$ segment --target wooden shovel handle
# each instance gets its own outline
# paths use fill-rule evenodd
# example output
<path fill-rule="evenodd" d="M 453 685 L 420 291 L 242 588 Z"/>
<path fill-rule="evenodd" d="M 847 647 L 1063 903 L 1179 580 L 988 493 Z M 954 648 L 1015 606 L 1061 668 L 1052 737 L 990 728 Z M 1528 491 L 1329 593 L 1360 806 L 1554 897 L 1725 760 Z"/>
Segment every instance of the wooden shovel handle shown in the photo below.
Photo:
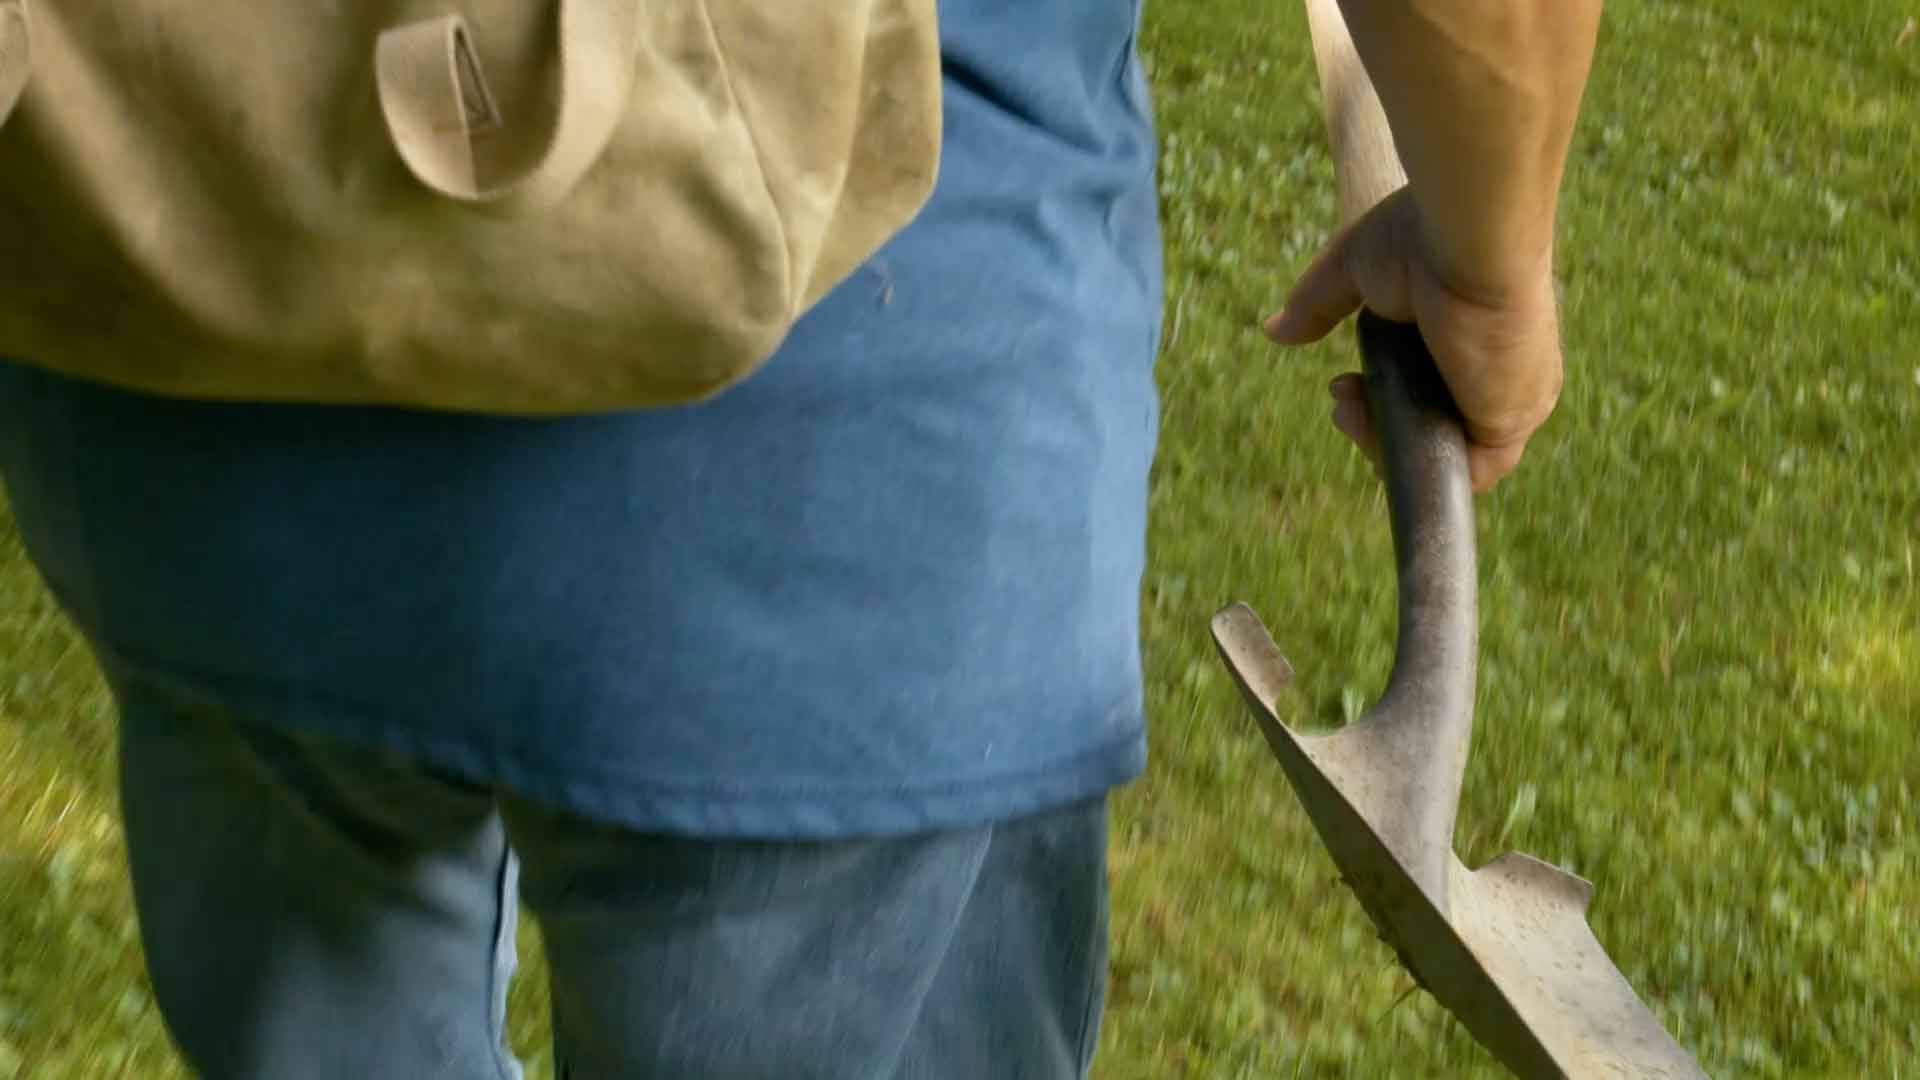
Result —
<path fill-rule="evenodd" d="M 1471 716 L 1477 642 L 1477 606 L 1473 507 L 1464 431 L 1458 410 L 1416 327 L 1388 322 L 1364 311 L 1357 323 L 1373 423 L 1381 438 L 1398 576 L 1400 622 L 1395 666 L 1388 696 L 1416 695 L 1427 708 Z M 1342 226 L 1349 224 L 1407 183 L 1387 121 L 1335 0 L 1306 0 L 1322 94 L 1323 112 L 1334 160 Z"/>
<path fill-rule="evenodd" d="M 1379 99 L 1358 54 L 1336 0 L 1305 0 L 1322 94 L 1322 110 L 1335 166 L 1340 225 L 1348 225 L 1408 182 Z"/>

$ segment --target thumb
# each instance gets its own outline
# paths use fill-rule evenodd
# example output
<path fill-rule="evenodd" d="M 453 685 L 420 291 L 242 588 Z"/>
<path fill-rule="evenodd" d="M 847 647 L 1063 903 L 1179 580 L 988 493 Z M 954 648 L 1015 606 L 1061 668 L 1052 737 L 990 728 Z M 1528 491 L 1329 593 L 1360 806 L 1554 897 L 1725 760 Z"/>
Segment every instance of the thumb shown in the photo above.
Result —
<path fill-rule="evenodd" d="M 1325 337 L 1361 306 L 1364 294 L 1349 267 L 1348 250 L 1355 230 L 1349 229 L 1339 233 L 1309 266 L 1290 292 L 1281 312 L 1268 318 L 1262 326 L 1268 339 L 1280 344 L 1301 345 L 1317 341 Z"/>

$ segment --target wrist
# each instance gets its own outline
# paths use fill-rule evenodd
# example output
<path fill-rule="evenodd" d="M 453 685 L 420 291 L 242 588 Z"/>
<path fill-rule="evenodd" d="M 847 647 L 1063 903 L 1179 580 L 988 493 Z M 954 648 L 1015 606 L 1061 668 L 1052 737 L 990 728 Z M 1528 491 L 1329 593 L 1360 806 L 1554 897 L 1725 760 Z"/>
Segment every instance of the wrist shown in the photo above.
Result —
<path fill-rule="evenodd" d="M 1551 222 L 1544 227 L 1492 229 L 1461 235 L 1451 234 L 1440 220 L 1420 206 L 1416 196 L 1416 241 L 1426 262 L 1440 282 L 1459 297 L 1483 307 L 1501 309 L 1522 306 L 1551 295 L 1554 263 L 1554 247 Z"/>

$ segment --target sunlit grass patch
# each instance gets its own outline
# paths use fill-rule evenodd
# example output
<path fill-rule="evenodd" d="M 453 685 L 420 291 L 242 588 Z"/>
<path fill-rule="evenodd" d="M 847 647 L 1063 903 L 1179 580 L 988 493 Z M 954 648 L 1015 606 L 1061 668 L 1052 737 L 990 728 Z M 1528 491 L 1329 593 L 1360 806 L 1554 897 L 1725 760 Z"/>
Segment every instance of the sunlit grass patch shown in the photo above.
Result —
<path fill-rule="evenodd" d="M 1842 696 L 1861 705 L 1863 718 L 1878 714 L 1881 722 L 1898 722 L 1898 718 L 1911 719 L 1920 714 L 1920 678 L 1916 678 L 1916 659 L 1920 657 L 1920 611 L 1907 607 L 1870 604 L 1864 607 L 1847 607 L 1825 612 L 1816 620 L 1811 632 L 1820 648 L 1808 659 L 1814 676 Z M 1861 574 L 1857 560 L 1842 563 L 1848 573 Z"/>

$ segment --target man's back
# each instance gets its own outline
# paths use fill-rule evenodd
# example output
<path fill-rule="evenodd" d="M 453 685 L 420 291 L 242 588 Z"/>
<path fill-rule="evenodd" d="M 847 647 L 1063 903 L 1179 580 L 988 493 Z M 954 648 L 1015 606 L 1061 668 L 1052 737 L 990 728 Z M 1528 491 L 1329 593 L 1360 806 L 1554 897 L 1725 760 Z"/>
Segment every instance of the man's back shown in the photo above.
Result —
<path fill-rule="evenodd" d="M 1155 425 L 1151 368 L 1160 299 L 1151 143 L 1129 5 L 945 3 L 947 132 L 941 184 L 922 218 L 810 315 L 763 373 L 707 406 L 548 423 L 374 410 L 205 405 L 147 399 L 0 365 L 0 460 L 31 550 L 107 663 L 182 682 L 296 728 L 399 749 L 473 778 L 637 827 L 767 837 L 883 832 L 983 821 L 1101 791 L 1142 767 L 1143 743 L 1134 603 L 1143 555 L 1144 491 Z"/>

